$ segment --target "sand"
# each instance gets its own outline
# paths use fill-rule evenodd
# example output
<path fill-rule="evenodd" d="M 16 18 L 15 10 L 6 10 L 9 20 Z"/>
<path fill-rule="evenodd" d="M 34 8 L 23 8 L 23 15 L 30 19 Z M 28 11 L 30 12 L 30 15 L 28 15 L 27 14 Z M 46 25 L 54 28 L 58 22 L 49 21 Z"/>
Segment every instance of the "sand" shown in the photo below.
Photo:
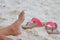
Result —
<path fill-rule="evenodd" d="M 53 22 L 56 22 L 58 24 L 58 29 L 60 31 L 60 0 L 0 0 L 0 28 L 6 27 L 6 26 L 10 25 L 18 19 L 18 16 L 20 12 L 23 10 L 25 11 L 25 20 L 22 25 L 25 25 L 27 21 L 27 22 L 30 21 L 30 19 L 32 19 L 33 17 L 39 18 L 43 22 L 53 21 Z M 48 34 L 44 28 L 44 27 L 41 28 L 38 28 L 38 27 L 37 28 L 33 28 L 34 29 L 24 30 L 21 28 L 21 32 L 23 33 L 17 36 L 8 36 L 9 38 L 12 38 L 13 40 L 22 39 L 22 40 L 60 40 L 60 34 Z M 21 26 L 20 26 L 21 27 Z"/>

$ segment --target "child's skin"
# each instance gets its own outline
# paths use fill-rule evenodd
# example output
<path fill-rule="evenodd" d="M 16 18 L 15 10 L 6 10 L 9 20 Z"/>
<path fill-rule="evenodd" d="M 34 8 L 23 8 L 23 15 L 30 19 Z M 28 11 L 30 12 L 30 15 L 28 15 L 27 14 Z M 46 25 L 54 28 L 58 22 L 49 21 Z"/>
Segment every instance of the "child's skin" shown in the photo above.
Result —
<path fill-rule="evenodd" d="M 21 31 L 19 28 L 19 26 L 23 23 L 24 19 L 24 11 L 22 11 L 19 16 L 18 19 L 19 20 L 17 20 L 11 25 L 5 28 L 1 29 L 0 30 L 0 40 L 2 39 L 3 40 L 12 40 L 4 36 L 10 35 L 14 35 L 13 36 L 17 35 L 21 33 L 20 31 Z"/>

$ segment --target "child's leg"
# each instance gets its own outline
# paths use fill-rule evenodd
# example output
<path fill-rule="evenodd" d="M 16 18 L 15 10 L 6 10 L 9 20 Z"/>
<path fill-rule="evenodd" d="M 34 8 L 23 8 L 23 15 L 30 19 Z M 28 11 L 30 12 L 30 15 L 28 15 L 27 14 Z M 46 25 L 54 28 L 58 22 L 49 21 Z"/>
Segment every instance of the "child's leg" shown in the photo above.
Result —
<path fill-rule="evenodd" d="M 18 35 L 20 33 L 18 32 L 22 30 L 19 29 L 19 26 L 23 23 L 24 19 L 24 11 L 22 11 L 19 16 L 18 20 L 13 23 L 13 24 L 8 27 L 1 29 L 0 30 L 0 35 Z"/>
<path fill-rule="evenodd" d="M 21 30 L 20 31 L 19 26 L 23 23 L 24 19 L 24 12 L 23 10 L 19 16 L 18 20 L 11 25 L 10 30 L 12 35 L 16 35 L 20 33 L 22 32 L 20 32 Z"/>

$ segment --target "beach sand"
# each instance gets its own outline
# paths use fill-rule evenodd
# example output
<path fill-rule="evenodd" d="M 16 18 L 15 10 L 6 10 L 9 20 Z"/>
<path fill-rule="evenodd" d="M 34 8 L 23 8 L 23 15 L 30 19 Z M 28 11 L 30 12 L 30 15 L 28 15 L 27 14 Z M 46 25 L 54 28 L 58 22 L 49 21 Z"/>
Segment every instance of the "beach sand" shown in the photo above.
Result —
<path fill-rule="evenodd" d="M 46 22 L 51 21 L 56 22 L 58 25 L 58 29 L 60 32 L 60 0 L 0 0 L 0 28 L 3 28 L 9 25 L 10 25 L 18 19 L 19 14 L 23 9 L 25 13 L 25 20 L 22 25 L 23 25 L 27 24 L 25 23 L 29 21 L 34 17 L 39 18 L 42 22 Z M 45 29 L 44 27 L 40 28 L 37 27 L 37 28 L 30 29 L 24 30 L 21 28 L 21 30 L 22 34 L 15 36 L 6 36 L 14 40 L 20 39 L 25 40 L 60 40 L 60 34 L 48 34 Z M 21 27 L 21 26 L 20 25 L 20 27 Z"/>

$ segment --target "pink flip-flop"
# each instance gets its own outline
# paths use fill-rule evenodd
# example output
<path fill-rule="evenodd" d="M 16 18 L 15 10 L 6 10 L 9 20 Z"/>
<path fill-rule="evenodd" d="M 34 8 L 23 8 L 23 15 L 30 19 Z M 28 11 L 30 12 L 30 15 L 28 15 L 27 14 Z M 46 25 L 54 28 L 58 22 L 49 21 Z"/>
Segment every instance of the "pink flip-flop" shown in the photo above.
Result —
<path fill-rule="evenodd" d="M 53 29 L 57 29 L 57 24 L 54 22 L 47 22 L 46 25 L 46 29 L 49 27 Z"/>
<path fill-rule="evenodd" d="M 32 20 L 32 22 L 37 24 L 39 26 L 37 27 L 42 27 L 43 23 L 37 18 L 32 18 L 31 22 Z"/>

